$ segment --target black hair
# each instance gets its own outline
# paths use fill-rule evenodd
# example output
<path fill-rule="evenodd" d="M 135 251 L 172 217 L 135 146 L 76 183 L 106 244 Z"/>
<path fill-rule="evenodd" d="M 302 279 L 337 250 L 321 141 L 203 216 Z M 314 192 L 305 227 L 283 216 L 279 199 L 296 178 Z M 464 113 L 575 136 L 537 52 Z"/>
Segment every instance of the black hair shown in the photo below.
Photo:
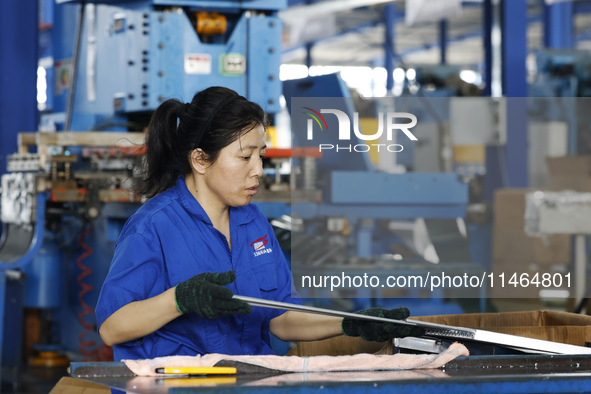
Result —
<path fill-rule="evenodd" d="M 181 175 L 191 173 L 190 154 L 194 149 L 199 148 L 205 153 L 205 159 L 212 163 L 216 160 L 221 150 L 239 138 L 245 133 L 260 125 L 266 128 L 266 118 L 263 109 L 257 104 L 246 99 L 230 89 L 215 86 L 196 93 L 191 102 L 186 104 L 174 99 L 165 100 L 156 110 L 151 118 L 146 136 L 146 150 L 143 160 L 143 176 L 137 188 L 140 195 L 150 198 L 172 187 Z"/>

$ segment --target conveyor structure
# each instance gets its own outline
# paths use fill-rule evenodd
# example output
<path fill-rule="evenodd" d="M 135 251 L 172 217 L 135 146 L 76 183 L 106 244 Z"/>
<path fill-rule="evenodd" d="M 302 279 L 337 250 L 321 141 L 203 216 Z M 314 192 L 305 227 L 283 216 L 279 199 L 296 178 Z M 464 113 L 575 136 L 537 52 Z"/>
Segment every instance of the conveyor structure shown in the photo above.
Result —
<path fill-rule="evenodd" d="M 70 373 L 73 377 L 105 386 L 139 394 L 224 393 L 274 393 L 282 391 L 293 393 L 323 392 L 338 393 L 390 393 L 394 392 L 417 393 L 449 393 L 468 392 L 491 393 L 567 393 L 588 391 L 591 384 L 591 359 L 587 356 L 562 355 L 558 356 L 523 355 L 505 356 L 478 356 L 460 357 L 450 362 L 441 369 L 430 370 L 394 371 L 310 373 L 295 373 L 283 374 L 246 365 L 236 365 L 238 372 L 235 377 L 173 377 L 167 378 L 134 376 L 124 363 L 72 363 Z"/>

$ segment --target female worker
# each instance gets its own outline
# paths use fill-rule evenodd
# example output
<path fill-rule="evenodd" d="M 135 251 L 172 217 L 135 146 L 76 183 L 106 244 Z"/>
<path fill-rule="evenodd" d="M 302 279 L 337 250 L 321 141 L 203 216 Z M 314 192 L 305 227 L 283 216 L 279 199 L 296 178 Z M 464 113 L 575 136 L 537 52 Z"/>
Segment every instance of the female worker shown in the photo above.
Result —
<path fill-rule="evenodd" d="M 197 93 L 187 105 L 171 98 L 162 103 L 152 116 L 146 139 L 145 172 L 141 193 L 150 199 L 127 221 L 118 240 L 110 270 L 101 291 L 96 309 L 99 332 L 105 344 L 114 346 L 114 359 L 142 359 L 173 355 L 192 355 L 209 353 L 238 354 L 271 354 L 269 331 L 282 340 L 316 340 L 344 334 L 382 341 L 390 337 L 422 334 L 416 327 L 403 326 L 252 307 L 231 297 L 236 294 L 284 302 L 300 303 L 299 299 L 292 297 L 291 276 L 271 226 L 255 205 L 250 204 L 263 173 L 262 162 L 265 152 L 265 114 L 260 107 L 227 88 L 213 87 Z M 360 312 L 401 319 L 408 317 L 407 308 L 388 310 L 374 308 Z M 266 248 L 267 253 L 255 253 L 255 248 Z"/>

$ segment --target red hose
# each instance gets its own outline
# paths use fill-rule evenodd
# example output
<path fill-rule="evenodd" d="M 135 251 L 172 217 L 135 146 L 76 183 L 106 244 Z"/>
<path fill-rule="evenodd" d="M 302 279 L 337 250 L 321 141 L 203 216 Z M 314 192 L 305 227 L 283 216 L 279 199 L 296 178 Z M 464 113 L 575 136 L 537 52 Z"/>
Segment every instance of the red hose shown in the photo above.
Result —
<path fill-rule="evenodd" d="M 80 351 L 84 357 L 85 361 L 113 361 L 112 348 L 105 345 L 95 348 L 95 341 L 85 339 L 88 333 L 92 332 L 97 328 L 84 320 L 85 315 L 94 314 L 94 309 L 87 304 L 84 300 L 84 295 L 93 290 L 93 286 L 84 282 L 83 279 L 93 273 L 92 269 L 82 263 L 83 260 L 93 254 L 93 249 L 83 242 L 83 238 L 93 231 L 92 225 L 80 233 L 77 238 L 78 245 L 86 251 L 77 258 L 76 263 L 78 267 L 82 272 L 77 276 L 77 282 L 81 289 L 78 295 L 78 300 L 82 310 L 78 315 L 78 321 L 85 329 L 79 334 L 80 347 Z"/>

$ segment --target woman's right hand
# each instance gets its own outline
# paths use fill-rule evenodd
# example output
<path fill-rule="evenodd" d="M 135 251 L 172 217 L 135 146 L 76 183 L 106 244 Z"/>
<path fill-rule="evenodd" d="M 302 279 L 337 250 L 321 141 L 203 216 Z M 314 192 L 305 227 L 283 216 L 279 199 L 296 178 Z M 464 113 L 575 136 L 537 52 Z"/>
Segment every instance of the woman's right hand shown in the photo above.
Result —
<path fill-rule="evenodd" d="M 175 289 L 175 298 L 178 310 L 182 313 L 195 313 L 203 318 L 214 319 L 223 316 L 233 314 L 248 314 L 252 312 L 252 307 L 243 301 L 232 298 L 234 294 L 232 291 L 224 286 L 234 282 L 236 278 L 234 271 L 229 271 L 224 273 L 202 273 L 178 284 Z"/>

